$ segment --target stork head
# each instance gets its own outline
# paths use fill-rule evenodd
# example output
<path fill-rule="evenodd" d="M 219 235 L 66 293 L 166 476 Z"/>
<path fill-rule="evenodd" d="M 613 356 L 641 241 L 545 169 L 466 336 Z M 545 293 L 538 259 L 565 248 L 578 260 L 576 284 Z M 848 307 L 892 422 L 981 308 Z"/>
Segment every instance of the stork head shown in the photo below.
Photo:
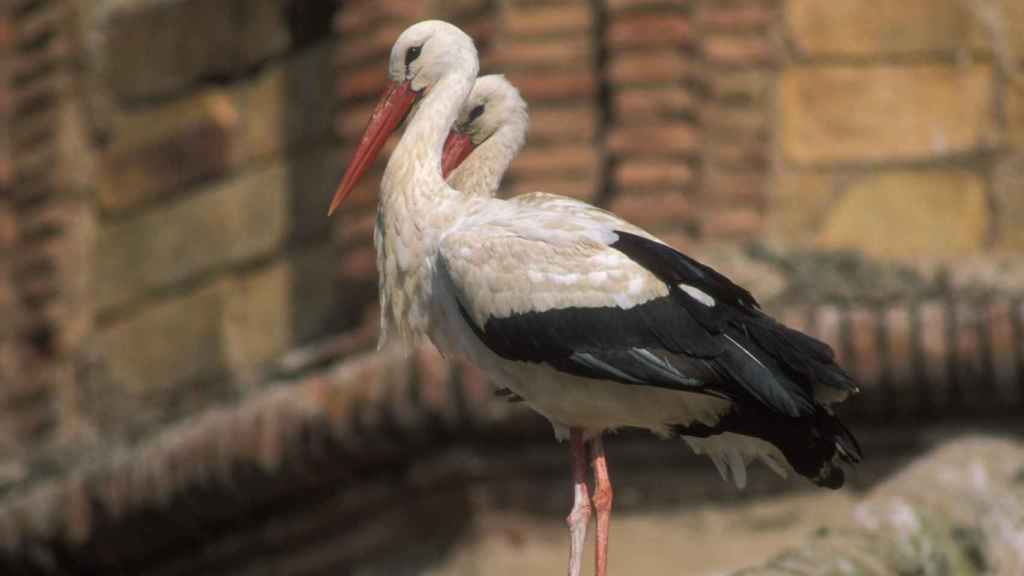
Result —
<path fill-rule="evenodd" d="M 387 139 L 401 123 L 415 103 L 448 73 L 459 73 L 476 75 L 478 67 L 477 53 L 472 39 L 456 26 L 439 20 L 428 20 L 412 25 L 401 34 L 391 50 L 388 68 L 389 83 L 374 109 L 358 146 L 330 205 L 328 216 L 334 211 L 351 191 L 379 153 Z"/>
<path fill-rule="evenodd" d="M 510 152 L 510 157 L 514 156 L 524 143 L 528 120 L 527 105 L 518 91 L 503 75 L 495 74 L 478 78 L 470 95 L 461 109 L 457 120 L 445 143 L 442 162 L 442 171 L 445 178 L 463 162 L 475 148 L 490 138 L 500 129 L 509 130 L 519 136 L 508 143 L 516 149 Z"/>

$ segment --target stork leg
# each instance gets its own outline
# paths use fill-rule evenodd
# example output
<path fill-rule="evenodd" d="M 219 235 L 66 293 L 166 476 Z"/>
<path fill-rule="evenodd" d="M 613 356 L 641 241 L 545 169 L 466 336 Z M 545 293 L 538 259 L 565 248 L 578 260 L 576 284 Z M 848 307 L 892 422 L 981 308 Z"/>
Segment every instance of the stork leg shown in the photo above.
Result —
<path fill-rule="evenodd" d="M 581 570 L 583 549 L 586 537 L 587 527 L 591 513 L 591 504 L 585 476 L 587 464 L 586 449 L 583 437 L 583 431 L 578 428 L 570 428 L 570 445 L 572 457 L 572 470 L 574 489 L 574 501 L 572 509 L 566 520 L 570 531 L 569 576 L 580 576 Z"/>
<path fill-rule="evenodd" d="M 601 437 L 597 436 L 590 442 L 591 454 L 591 464 L 594 475 L 594 488 L 593 505 L 597 515 L 596 536 L 596 555 L 595 570 L 596 576 L 606 576 L 607 570 L 607 557 L 608 535 L 610 524 L 610 515 L 613 498 L 613 493 Z"/>

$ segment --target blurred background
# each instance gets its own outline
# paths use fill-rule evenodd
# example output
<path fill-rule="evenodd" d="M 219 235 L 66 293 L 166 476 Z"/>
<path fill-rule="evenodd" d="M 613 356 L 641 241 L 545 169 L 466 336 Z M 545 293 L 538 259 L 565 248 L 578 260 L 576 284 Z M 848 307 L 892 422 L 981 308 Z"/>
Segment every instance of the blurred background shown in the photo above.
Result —
<path fill-rule="evenodd" d="M 862 384 L 864 393 L 839 410 L 864 443 L 867 459 L 840 493 L 816 491 L 801 479 L 780 480 L 756 465 L 748 489 L 737 492 L 682 443 L 622 432 L 607 442 L 617 492 L 611 556 L 613 573 L 724 574 L 799 544 L 817 527 L 857 517 L 858 502 L 930 447 L 968 431 L 1020 438 L 1024 421 L 1024 4 L 1016 0 L 365 0 L 0 0 L 0 563 L 9 573 L 216 574 L 500 574 L 562 571 L 568 544 L 562 520 L 570 504 L 568 455 L 541 418 L 497 397 L 473 368 L 445 362 L 428 346 L 410 355 L 375 349 L 378 318 L 372 230 L 381 162 L 335 218 L 325 218 L 327 203 L 384 82 L 388 49 L 402 29 L 421 18 L 445 18 L 467 29 L 480 47 L 483 73 L 503 72 L 520 88 L 532 112 L 528 143 L 505 180 L 507 195 L 538 190 L 574 196 L 613 210 L 733 277 L 785 321 L 827 340 Z M 1024 462 L 1013 442 L 989 451 L 993 461 Z"/>

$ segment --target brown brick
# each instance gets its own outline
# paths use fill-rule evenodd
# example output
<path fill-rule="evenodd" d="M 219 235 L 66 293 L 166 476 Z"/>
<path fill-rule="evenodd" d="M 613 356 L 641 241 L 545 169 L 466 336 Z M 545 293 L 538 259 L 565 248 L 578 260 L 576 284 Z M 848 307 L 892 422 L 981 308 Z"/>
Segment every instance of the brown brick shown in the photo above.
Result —
<path fill-rule="evenodd" d="M 743 2 L 729 3 L 711 2 L 702 4 L 697 15 L 697 20 L 702 29 L 712 32 L 738 32 L 760 30 L 768 27 L 772 22 L 776 12 L 767 3 L 759 2 Z"/>
<path fill-rule="evenodd" d="M 858 249 L 875 257 L 914 260 L 925 257 L 949 259 L 976 251 L 984 245 L 988 233 L 990 215 L 982 182 L 975 174 L 962 170 L 936 170 L 921 172 L 901 171 L 874 174 L 854 181 L 832 209 L 823 226 L 817 243 L 828 248 Z"/>
<path fill-rule="evenodd" d="M 678 160 L 656 160 L 632 159 L 622 161 L 615 167 L 614 176 L 614 184 L 620 192 L 639 190 L 670 189 L 678 189 L 686 187 L 693 183 L 693 169 L 686 162 Z"/>
<path fill-rule="evenodd" d="M 792 0 L 784 3 L 786 24 L 795 47 L 801 52 L 818 57 L 825 56 L 871 56 L 875 57 L 944 51 L 950 52 L 963 48 L 963 24 L 972 19 L 962 3 L 951 0 L 909 0 L 898 2 L 887 2 L 883 0 L 841 0 L 825 4 L 812 0 Z"/>
<path fill-rule="evenodd" d="M 677 50 L 657 50 L 659 51 L 631 52 L 612 55 L 608 68 L 608 77 L 613 84 L 634 84 L 665 83 L 683 80 L 690 70 L 686 55 Z"/>
<path fill-rule="evenodd" d="M 155 398 L 182 383 L 220 376 L 225 368 L 220 327 L 227 296 L 224 285 L 214 284 L 147 307 L 138 314 L 99 328 L 96 335 L 97 350 L 105 373 L 112 388 L 130 396 Z"/>
<path fill-rule="evenodd" d="M 748 106 L 760 105 L 766 103 L 771 94 L 771 90 L 775 83 L 775 74 L 770 73 L 764 68 L 739 68 L 711 67 L 705 79 L 709 100 L 716 101 L 742 102 Z"/>
<path fill-rule="evenodd" d="M 561 106 L 557 107 L 530 108 L 530 125 L 528 135 L 528 149 L 536 143 L 545 142 L 589 142 L 594 139 L 596 128 L 596 112 L 589 106 L 576 106 L 568 107 Z"/>
<path fill-rule="evenodd" d="M 382 74 L 386 72 L 390 48 L 407 24 L 399 21 L 382 23 L 366 29 L 358 35 L 358 41 L 353 37 L 343 38 L 335 43 L 334 62 L 343 75 L 348 73 L 350 69 L 377 64 Z"/>
<path fill-rule="evenodd" d="M 291 41 L 286 19 L 280 17 L 285 8 L 284 0 L 233 0 L 214 2 L 198 0 L 144 4 L 119 3 L 109 12 L 105 32 L 105 49 L 112 55 L 116 55 L 116 64 L 106 70 L 110 85 L 117 97 L 130 100 L 172 94 L 204 77 L 238 74 L 258 63 L 287 50 Z"/>
<path fill-rule="evenodd" d="M 1011 88 L 1005 91 L 1006 138 L 1009 145 L 1019 151 L 1024 151 L 1024 89 Z"/>
<path fill-rule="evenodd" d="M 645 9 L 672 8 L 676 9 L 688 7 L 692 5 L 692 0 L 608 0 L 608 8 L 613 12 L 637 9 Z"/>
<path fill-rule="evenodd" d="M 988 131 L 992 90 L 991 68 L 984 66 L 959 67 L 935 65 L 885 66 L 810 68 L 796 67 L 785 70 L 779 84 L 780 134 L 783 153 L 792 161 L 807 163 L 935 158 L 963 153 L 984 147 Z"/>
<path fill-rule="evenodd" d="M 839 308 L 833 305 L 823 305 L 814 310 L 810 334 L 828 344 L 835 351 L 837 364 L 844 366 L 848 365 L 849 361 L 847 350 L 842 341 L 843 319 L 843 313 Z"/>
<path fill-rule="evenodd" d="M 706 237 L 715 238 L 742 239 L 754 237 L 761 231 L 764 219 L 760 210 L 743 207 L 730 209 L 704 211 L 699 218 L 702 234 Z"/>
<path fill-rule="evenodd" d="M 987 394 L 983 396 L 974 392 L 979 388 L 990 389 L 994 386 L 985 371 L 985 361 L 981 339 L 981 311 L 974 303 L 961 300 L 955 304 L 955 335 L 954 350 L 956 381 L 958 392 L 963 401 L 963 408 L 976 407 L 981 404 L 987 404 L 990 408 L 993 404 L 1000 406 L 999 402 Z"/>
<path fill-rule="evenodd" d="M 377 276 L 376 259 L 376 253 L 372 245 L 365 244 L 349 250 L 339 257 L 336 265 L 340 280 L 347 284 L 369 282 L 374 282 Z"/>
<path fill-rule="evenodd" d="M 581 3 L 560 5 L 538 5 L 527 8 L 508 8 L 503 14 L 504 32 L 511 35 L 522 35 L 526 36 L 549 35 L 590 29 L 592 25 L 592 15 L 588 5 Z"/>
<path fill-rule="evenodd" d="M 620 190 L 613 198 L 607 208 L 624 219 L 638 226 L 656 231 L 665 228 L 681 228 L 688 223 L 692 215 L 689 199 L 682 192 L 648 193 L 633 193 L 627 190 Z"/>
<path fill-rule="evenodd" d="M 538 191 L 554 194 L 559 194 L 590 202 L 593 201 L 598 189 L 595 177 L 591 175 L 585 178 L 575 179 L 560 177 L 526 177 L 520 178 L 516 170 L 515 164 L 513 164 L 508 185 L 503 185 L 502 196 L 511 196 Z"/>
<path fill-rule="evenodd" d="M 741 66 L 771 63 L 773 56 L 772 48 L 768 38 L 758 35 L 741 36 L 731 35 L 707 36 L 702 42 L 703 53 L 712 65 Z"/>
<path fill-rule="evenodd" d="M 606 40 L 609 47 L 613 50 L 628 48 L 651 47 L 668 45 L 678 49 L 691 40 L 690 20 L 686 15 L 680 14 L 650 13 L 638 13 L 627 15 L 623 15 L 610 19 L 606 34 Z"/>
<path fill-rule="evenodd" d="M 1020 386 L 1021 378 L 1024 374 L 1019 373 L 1021 365 L 1018 361 L 1019 354 L 1024 346 L 1024 342 L 1018 342 L 1014 330 L 1013 314 L 1022 312 L 1014 309 L 1012 301 L 1000 299 L 991 303 L 986 310 L 986 323 L 990 345 L 990 352 L 993 371 L 993 385 L 997 394 L 997 401 L 1002 402 L 1004 406 L 1018 406 L 1023 399 L 1024 392 Z M 1019 318 L 1016 322 L 1024 322 L 1024 318 Z"/>
<path fill-rule="evenodd" d="M 887 345 L 886 356 L 889 378 L 889 386 L 885 394 L 893 397 L 897 405 L 905 408 L 914 405 L 914 386 L 916 382 L 914 366 L 914 346 L 911 314 L 908 305 L 904 303 L 889 307 L 884 311 L 883 322 Z"/>
<path fill-rule="evenodd" d="M 699 144 L 699 137 L 695 128 L 687 123 L 678 122 L 646 126 L 618 126 L 611 131 L 608 141 L 608 150 L 617 155 L 625 157 L 648 154 L 653 155 L 662 155 L 685 154 L 694 152 Z"/>
<path fill-rule="evenodd" d="M 705 171 L 701 188 L 701 195 L 708 198 L 714 203 L 723 203 L 732 205 L 736 203 L 746 205 L 755 204 L 759 205 L 764 203 L 767 175 L 760 171 L 734 171 L 710 169 Z"/>
<path fill-rule="evenodd" d="M 745 138 L 754 137 L 767 138 L 769 131 L 767 114 L 763 109 L 739 105 L 727 105 L 711 102 L 701 107 L 699 113 L 701 124 L 706 130 L 725 137 L 736 137 Z"/>
<path fill-rule="evenodd" d="M 593 69 L 577 69 L 573 71 L 542 73 L 519 71 L 512 71 L 507 75 L 509 80 L 519 88 L 524 98 L 529 102 L 542 101 L 591 99 L 595 95 L 597 83 Z"/>
<path fill-rule="evenodd" d="M 693 95 L 686 89 L 676 86 L 665 88 L 637 88 L 629 87 L 617 87 L 613 95 L 613 106 L 615 117 L 622 122 L 645 119 L 675 117 L 693 112 L 696 107 Z"/>
<path fill-rule="evenodd" d="M 593 173 L 597 169 L 598 159 L 596 151 L 593 147 L 585 145 L 575 145 L 577 146 L 545 147 L 536 146 L 525 148 L 515 160 L 517 172 L 520 176 L 547 175 L 558 174 L 565 175 Z"/>
<path fill-rule="evenodd" d="M 924 370 L 923 381 L 928 383 L 927 402 L 932 405 L 945 405 L 949 397 L 949 389 L 951 385 L 949 378 L 948 364 L 951 353 L 950 346 L 947 335 L 948 316 L 946 310 L 946 303 L 938 301 L 929 301 L 921 305 L 919 311 L 919 328 L 918 332 Z"/>
<path fill-rule="evenodd" d="M 387 75 L 386 66 L 376 62 L 369 62 L 357 68 L 339 75 L 335 92 L 337 96 L 345 100 L 358 100 L 378 97 L 382 93 L 387 81 Z"/>
<path fill-rule="evenodd" d="M 125 114 L 116 118 L 112 130 L 113 143 L 101 162 L 101 184 L 98 188 L 98 197 L 103 210 L 114 212 L 133 207 L 152 198 L 176 191 L 184 186 L 225 173 L 231 162 L 232 148 L 237 142 L 234 136 L 239 120 L 238 110 L 229 96 L 221 92 L 208 92 L 195 97 L 135 113 Z"/>
<path fill-rule="evenodd" d="M 877 336 L 878 317 L 876 311 L 856 306 L 848 311 L 850 335 L 851 352 L 853 356 L 853 361 L 847 368 L 852 372 L 856 380 L 868 390 L 877 390 L 881 379 L 880 353 Z M 869 395 L 877 400 L 871 404 L 882 404 L 879 394 Z"/>
<path fill-rule="evenodd" d="M 594 57 L 589 39 L 585 37 L 571 37 L 531 40 L 509 38 L 496 44 L 488 59 L 489 68 L 496 68 L 501 70 L 519 68 L 589 68 Z"/>

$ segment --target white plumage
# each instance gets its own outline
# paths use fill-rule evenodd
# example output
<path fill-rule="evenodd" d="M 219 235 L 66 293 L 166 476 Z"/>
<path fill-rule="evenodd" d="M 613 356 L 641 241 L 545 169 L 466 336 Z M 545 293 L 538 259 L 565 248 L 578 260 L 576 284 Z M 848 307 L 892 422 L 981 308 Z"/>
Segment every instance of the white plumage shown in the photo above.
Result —
<path fill-rule="evenodd" d="M 707 453 L 725 478 L 728 470 L 738 487 L 746 483 L 746 463 L 759 458 L 783 476 L 792 468 L 819 484 L 836 487 L 843 482 L 837 462 L 857 460 L 856 442 L 825 405 L 826 400 L 841 399 L 856 387 L 834 363 L 828 346 L 780 325 L 761 312 L 752 296 L 725 278 L 610 213 L 570 198 L 536 192 L 508 200 L 493 198 L 502 176 L 526 139 L 526 105 L 502 77 L 483 77 L 474 85 L 478 64 L 472 41 L 456 27 L 431 20 L 408 28 L 390 52 L 389 75 L 393 83 L 380 102 L 330 208 L 339 204 L 410 108 L 417 107 L 384 172 L 375 233 L 382 309 L 382 339 L 395 335 L 408 342 L 427 336 L 444 354 L 465 356 L 551 421 L 559 438 L 572 437 L 576 501 L 570 520 L 573 535 L 570 572 L 578 573 L 579 549 L 590 507 L 580 470 L 586 441 L 590 441 L 596 480 L 595 506 L 598 512 L 598 572 L 603 574 L 611 494 L 600 436 L 605 430 L 628 426 L 647 429 L 661 436 L 681 435 L 697 453 Z M 441 170 L 455 169 L 446 185 Z"/>

